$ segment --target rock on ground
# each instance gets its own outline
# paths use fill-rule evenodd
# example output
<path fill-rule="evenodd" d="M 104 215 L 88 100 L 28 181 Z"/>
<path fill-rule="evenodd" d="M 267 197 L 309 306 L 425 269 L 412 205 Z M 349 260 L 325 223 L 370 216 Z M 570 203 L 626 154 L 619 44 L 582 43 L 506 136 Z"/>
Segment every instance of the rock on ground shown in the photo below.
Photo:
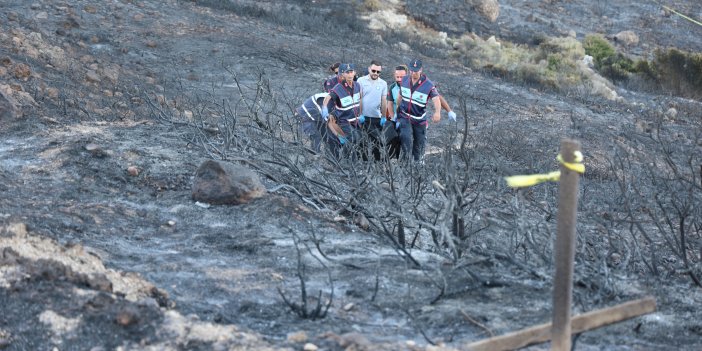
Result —
<path fill-rule="evenodd" d="M 244 167 L 225 162 L 219 162 L 211 160 L 207 160 L 201 164 L 196 173 L 192 189 L 192 196 L 193 200 L 212 204 L 240 204 L 245 203 L 262 196 L 266 193 L 266 189 L 262 184 L 257 174 L 250 170 Z"/>
<path fill-rule="evenodd" d="M 634 32 L 630 30 L 625 30 L 627 31 L 622 31 L 618 33 L 614 36 L 615 41 L 621 43 L 622 45 L 629 46 L 633 46 L 638 44 L 639 42 L 639 36 Z"/>
<path fill-rule="evenodd" d="M 491 22 L 495 22 L 499 14 L 499 4 L 497 0 L 469 0 L 469 3 L 475 8 L 478 13 L 487 19 Z"/>

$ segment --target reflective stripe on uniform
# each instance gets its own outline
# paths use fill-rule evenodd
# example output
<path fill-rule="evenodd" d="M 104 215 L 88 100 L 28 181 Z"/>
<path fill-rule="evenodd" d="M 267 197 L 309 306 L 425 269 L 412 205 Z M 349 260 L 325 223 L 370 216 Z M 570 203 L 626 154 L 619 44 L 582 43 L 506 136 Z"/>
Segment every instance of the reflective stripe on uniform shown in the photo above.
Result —
<path fill-rule="evenodd" d="M 360 93 L 356 93 L 352 96 L 346 96 L 344 97 L 339 100 L 342 106 L 336 106 L 337 110 L 344 111 L 351 110 L 349 109 L 357 108 L 360 104 Z"/>
<path fill-rule="evenodd" d="M 426 107 L 427 102 L 428 98 L 428 95 L 419 91 L 412 92 L 409 88 L 405 87 L 401 87 L 401 92 L 403 99 L 407 100 L 411 103 L 417 106 L 422 108 Z"/>
<path fill-rule="evenodd" d="M 310 119 L 314 120 L 314 119 L 311 115 L 303 103 L 302 108 L 306 114 Z M 316 105 L 316 102 L 315 103 Z"/>
<path fill-rule="evenodd" d="M 406 115 L 414 119 L 418 119 L 419 120 L 424 119 L 425 115 L 426 117 L 426 112 L 421 116 L 415 116 L 410 114 L 406 112 L 405 113 Z"/>

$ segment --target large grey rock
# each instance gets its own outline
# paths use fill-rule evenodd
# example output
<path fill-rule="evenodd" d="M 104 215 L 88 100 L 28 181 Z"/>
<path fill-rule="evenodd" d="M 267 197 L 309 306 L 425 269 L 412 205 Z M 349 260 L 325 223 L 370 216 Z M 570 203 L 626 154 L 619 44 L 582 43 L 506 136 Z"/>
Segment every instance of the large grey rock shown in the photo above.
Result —
<path fill-rule="evenodd" d="M 630 30 L 625 30 L 627 31 L 622 31 L 614 35 L 614 40 L 620 43 L 625 46 L 634 46 L 638 44 L 639 42 L 639 36 L 634 32 Z"/>
<path fill-rule="evenodd" d="M 244 167 L 225 162 L 220 162 L 212 160 L 207 160 L 201 164 L 196 172 L 192 190 L 192 198 L 196 201 L 212 204 L 242 204 L 265 195 L 266 191 L 257 174 L 250 170 Z"/>

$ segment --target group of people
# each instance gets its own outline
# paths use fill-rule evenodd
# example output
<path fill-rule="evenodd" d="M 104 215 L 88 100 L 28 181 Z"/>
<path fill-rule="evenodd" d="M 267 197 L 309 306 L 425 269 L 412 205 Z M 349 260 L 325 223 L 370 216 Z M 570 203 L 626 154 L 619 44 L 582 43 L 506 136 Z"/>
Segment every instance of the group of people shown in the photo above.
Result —
<path fill-rule="evenodd" d="M 427 106 L 431 100 L 433 107 L 432 122 L 439 122 L 441 118 L 440 111 L 443 107 L 448 113 L 448 118 L 455 121 L 456 115 L 446 101 L 439 93 L 435 85 L 423 72 L 423 62 L 416 58 L 407 65 L 395 66 L 394 81 L 390 86 L 381 78 L 382 64 L 376 60 L 371 61 L 366 74 L 358 78 L 354 63 L 335 63 L 329 68 L 335 73 L 323 83 L 325 92 L 316 94 L 308 98 L 294 113 L 300 119 L 302 131 L 309 136 L 313 150 L 320 153 L 323 142 L 336 157 L 356 157 L 358 149 L 367 146 L 375 160 L 380 160 L 384 154 L 419 161 L 423 158 L 426 141 L 426 132 L 428 125 Z"/>

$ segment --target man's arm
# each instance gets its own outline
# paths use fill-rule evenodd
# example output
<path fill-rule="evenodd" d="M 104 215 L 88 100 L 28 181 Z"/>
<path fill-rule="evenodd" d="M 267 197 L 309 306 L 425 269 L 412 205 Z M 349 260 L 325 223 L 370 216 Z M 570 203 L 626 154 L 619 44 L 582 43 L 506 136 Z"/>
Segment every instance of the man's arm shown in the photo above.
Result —
<path fill-rule="evenodd" d="M 327 95 L 324 99 L 321 107 L 323 108 L 327 106 L 328 106 L 328 104 L 331 99 L 331 94 Z"/>
<path fill-rule="evenodd" d="M 402 94 L 401 89 L 398 93 L 398 96 L 396 104 L 398 109 L 400 108 L 401 104 L 403 97 L 402 99 Z M 393 112 L 397 113 L 397 111 L 395 111 Z M 396 117 L 399 117 L 399 113 L 398 116 Z"/>
<path fill-rule="evenodd" d="M 440 99 L 440 95 L 436 95 L 438 96 L 433 97 L 432 100 L 434 107 L 434 113 L 432 119 L 433 122 L 439 122 L 441 117 L 440 115 L 441 105 Z"/>
<path fill-rule="evenodd" d="M 385 118 L 383 114 L 383 112 L 387 110 L 388 106 L 387 99 L 387 94 L 383 94 L 381 97 L 381 118 Z"/>
<path fill-rule="evenodd" d="M 321 108 L 322 108 L 322 116 L 326 121 L 329 117 L 334 118 L 334 116 L 330 114 L 329 115 L 328 106 L 329 103 L 336 94 L 332 91 L 324 98 Z M 326 117 L 325 115 L 326 112 Z"/>
<path fill-rule="evenodd" d="M 389 119 L 394 119 L 393 102 L 394 100 L 392 94 L 392 89 L 389 89 L 387 94 L 386 95 L 386 104 L 387 104 L 385 112 Z"/>
<path fill-rule="evenodd" d="M 443 96 L 444 95 L 439 95 L 441 107 L 442 108 L 448 112 L 451 112 L 452 110 L 448 103 Z"/>
<path fill-rule="evenodd" d="M 363 98 L 365 94 L 364 93 L 363 87 L 359 84 L 360 96 L 359 106 L 359 110 L 363 115 Z"/>

